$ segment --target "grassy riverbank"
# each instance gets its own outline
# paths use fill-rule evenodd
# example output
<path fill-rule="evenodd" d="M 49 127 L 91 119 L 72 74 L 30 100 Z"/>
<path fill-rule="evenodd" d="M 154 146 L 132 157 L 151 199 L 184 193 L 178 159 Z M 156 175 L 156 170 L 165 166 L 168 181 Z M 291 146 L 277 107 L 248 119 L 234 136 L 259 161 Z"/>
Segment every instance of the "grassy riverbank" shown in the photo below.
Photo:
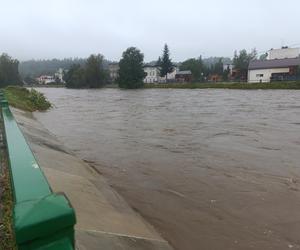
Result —
<path fill-rule="evenodd" d="M 210 88 L 231 89 L 244 89 L 248 90 L 261 89 L 300 89 L 300 82 L 283 82 L 261 83 L 225 83 L 219 82 L 221 83 L 185 83 L 179 84 L 181 83 L 159 84 L 147 84 L 146 83 L 145 88 L 166 88 L 187 89 L 205 89 Z"/>
<path fill-rule="evenodd" d="M 30 90 L 22 87 L 12 86 L 8 87 L 4 89 L 5 96 L 10 105 L 17 108 L 28 111 L 44 111 L 50 108 L 51 104 L 42 93 L 39 92 L 34 89 Z"/>
<path fill-rule="evenodd" d="M 1 165 L 0 172 L 0 250 L 12 250 L 16 249 L 16 247 L 13 230 L 12 226 L 13 206 L 13 199 L 10 178 L 10 174 L 8 166 L 7 156 L 7 152 L 4 146 L 0 146 L 0 161 Z M 2 126 L 4 125 L 0 124 L 0 131 L 4 131 Z"/>

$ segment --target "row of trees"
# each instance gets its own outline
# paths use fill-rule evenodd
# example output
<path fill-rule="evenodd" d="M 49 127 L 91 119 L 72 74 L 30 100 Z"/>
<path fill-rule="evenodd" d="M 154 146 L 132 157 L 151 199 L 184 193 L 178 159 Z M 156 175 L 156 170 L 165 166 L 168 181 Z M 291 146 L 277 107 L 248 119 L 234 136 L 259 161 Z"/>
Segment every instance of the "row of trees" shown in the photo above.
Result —
<path fill-rule="evenodd" d="M 105 69 L 103 62 L 105 58 L 101 55 L 91 55 L 84 65 L 74 64 L 66 75 L 65 79 L 67 87 L 78 88 L 88 87 L 91 88 L 102 87 L 108 81 L 108 73 Z M 145 78 L 146 74 L 143 69 L 144 63 L 144 56 L 138 48 L 131 47 L 122 53 L 122 58 L 119 63 L 119 78 L 116 80 L 121 88 L 138 88 L 143 87 L 143 79 Z M 224 69 L 223 64 L 223 58 L 220 58 L 209 65 L 205 64 L 201 56 L 198 58 L 192 58 L 185 61 L 180 65 L 180 70 L 190 70 L 194 81 L 204 81 L 210 75 L 219 75 L 224 81 L 228 80 L 230 69 Z M 248 66 L 251 60 L 257 59 L 257 54 L 256 50 L 252 50 L 249 54 L 246 50 L 241 50 L 239 53 L 235 52 L 233 60 L 233 64 L 236 71 L 235 80 L 246 80 L 247 78 Z M 161 77 L 166 77 L 166 82 L 168 73 L 171 73 L 174 69 L 174 65 L 170 57 L 170 52 L 167 44 L 165 44 L 162 56 L 158 58 L 156 64 L 159 68 Z"/>
<path fill-rule="evenodd" d="M 42 75 L 53 75 L 57 72 L 59 68 L 65 69 L 69 69 L 73 64 L 77 64 L 84 65 L 86 62 L 86 58 L 66 58 L 64 59 L 55 59 L 33 60 L 35 59 L 24 61 L 19 63 L 19 71 L 22 78 L 33 79 L 34 79 Z M 105 63 L 108 64 L 108 62 Z"/>
<path fill-rule="evenodd" d="M 65 74 L 64 79 L 66 82 L 66 87 L 73 88 L 95 88 L 102 87 L 109 81 L 109 73 L 106 66 L 107 62 L 102 55 L 98 54 L 99 55 L 92 55 L 86 60 L 72 65 L 67 73 Z M 138 88 L 143 86 L 143 80 L 146 75 L 143 69 L 144 63 L 144 56 L 138 48 L 131 47 L 124 51 L 122 57 L 119 63 L 120 68 L 119 73 L 119 78 L 116 80 L 121 88 Z M 227 80 L 228 76 L 229 70 L 223 70 L 223 62 L 221 58 L 216 62 L 208 66 L 205 64 L 200 56 L 199 58 L 192 58 L 185 61 L 180 65 L 180 70 L 191 70 L 194 81 L 203 81 L 208 75 L 213 74 L 222 75 L 223 80 Z M 8 85 L 12 85 L 21 84 L 21 78 L 18 71 L 19 65 L 18 60 L 12 58 L 6 54 L 2 54 L 0 57 L 0 87 L 4 87 Z M 236 76 L 237 79 L 246 79 L 247 75 L 249 62 L 257 58 L 257 54 L 256 50 L 252 50 L 249 54 L 246 50 L 239 51 L 239 55 L 236 51 L 233 60 L 234 66 L 238 73 Z M 160 70 L 160 76 L 165 77 L 174 70 L 174 65 L 170 57 L 170 52 L 167 43 L 164 47 L 162 56 L 158 58 L 157 65 Z"/>
<path fill-rule="evenodd" d="M 78 63 L 73 64 L 65 75 L 66 87 L 73 88 L 95 88 L 102 87 L 109 81 L 109 73 L 107 69 L 107 62 L 101 54 L 96 55 L 91 55 L 87 60 L 79 59 L 74 60 Z M 138 88 L 143 87 L 143 80 L 147 74 L 143 71 L 144 61 L 144 56 L 138 48 L 131 47 L 122 53 L 122 58 L 119 63 L 119 78 L 116 80 L 121 88 Z M 198 58 L 191 58 L 181 63 L 180 70 L 190 70 L 194 81 L 204 81 L 210 75 L 217 75 L 222 76 L 222 80 L 227 81 L 229 75 L 230 69 L 224 69 L 223 64 L 223 58 L 219 58 L 209 65 L 203 61 L 201 56 Z M 19 64 L 18 60 L 12 58 L 6 54 L 0 55 L 0 87 L 4 87 L 8 85 L 16 85 L 22 83 L 19 71 Z M 233 63 L 236 74 L 234 80 L 246 80 L 247 76 L 249 63 L 253 60 L 257 59 L 257 52 L 254 48 L 249 54 L 245 49 L 234 53 Z M 165 44 L 162 55 L 158 59 L 156 63 L 160 71 L 160 76 L 167 79 L 167 75 L 173 71 L 175 66 L 170 57 L 170 52 L 167 44 Z M 266 58 L 267 54 L 260 56 L 261 61 Z M 65 59 L 63 63 L 69 63 L 72 61 Z M 300 77 L 300 67 L 298 67 L 297 73 Z M 51 63 L 58 63 L 52 60 Z"/>
<path fill-rule="evenodd" d="M 7 87 L 5 86 L 12 85 L 19 85 L 22 83 L 21 80 L 18 69 L 19 63 L 19 61 L 15 59 L 12 58 L 6 54 L 2 54 L 0 57 L 0 88 Z"/>
<path fill-rule="evenodd" d="M 198 58 L 192 58 L 185 61 L 180 65 L 180 70 L 190 70 L 192 74 L 193 78 L 194 81 L 198 81 L 202 82 L 203 81 L 210 75 L 216 74 L 219 75 L 223 76 L 224 80 L 227 78 L 228 72 L 229 74 L 228 70 L 223 71 L 223 62 L 222 58 L 219 58 L 217 62 L 210 65 L 206 65 L 203 61 L 201 56 Z"/>
<path fill-rule="evenodd" d="M 143 69 L 144 65 L 144 56 L 138 48 L 132 47 L 126 50 L 123 54 L 119 64 L 120 69 L 119 72 L 119 78 L 116 80 L 121 88 L 138 88 L 143 87 L 144 84 L 143 81 L 146 75 Z M 168 73 L 170 73 L 174 70 L 174 66 L 170 58 L 170 53 L 167 44 L 164 47 L 163 53 L 161 57 L 159 57 L 156 63 L 160 71 L 160 77 L 167 77 Z"/>
<path fill-rule="evenodd" d="M 91 55 L 87 60 L 84 65 L 76 64 L 72 65 L 67 73 L 65 74 L 64 79 L 66 82 L 66 87 L 71 88 L 95 88 L 104 86 L 105 83 L 107 83 L 109 76 L 108 72 L 104 66 L 104 57 L 101 55 Z M 124 88 L 138 88 L 143 87 L 143 81 L 146 75 L 143 68 L 144 66 L 144 56 L 142 52 L 138 49 L 134 47 L 129 48 L 123 52 L 122 57 L 119 63 L 119 76 L 117 80 L 119 87 Z M 157 64 L 159 66 L 160 70 L 161 77 L 167 77 L 167 74 L 173 71 L 174 66 L 170 58 L 169 54 L 169 50 L 167 45 L 165 45 L 163 55 L 158 59 Z"/>
<path fill-rule="evenodd" d="M 66 83 L 66 87 L 71 88 L 96 88 L 103 87 L 107 83 L 109 76 L 108 70 L 104 68 L 104 57 L 100 54 L 96 55 L 91 55 L 86 61 L 83 65 L 79 64 L 74 64 L 70 67 L 69 71 L 65 74 L 64 79 Z"/>
<path fill-rule="evenodd" d="M 180 65 L 180 70 L 190 70 L 192 73 L 194 81 L 202 81 L 210 75 L 218 75 L 225 81 L 229 80 L 230 68 L 224 69 L 223 64 L 224 66 L 223 58 L 219 58 L 216 62 L 209 65 L 205 64 L 201 56 L 198 58 L 192 58 L 185 61 Z M 232 63 L 236 72 L 235 79 L 233 80 L 246 80 L 247 78 L 248 68 L 250 61 L 257 59 L 257 53 L 255 49 L 254 49 L 249 53 L 245 50 L 238 51 L 240 52 L 235 51 L 233 61 Z"/>

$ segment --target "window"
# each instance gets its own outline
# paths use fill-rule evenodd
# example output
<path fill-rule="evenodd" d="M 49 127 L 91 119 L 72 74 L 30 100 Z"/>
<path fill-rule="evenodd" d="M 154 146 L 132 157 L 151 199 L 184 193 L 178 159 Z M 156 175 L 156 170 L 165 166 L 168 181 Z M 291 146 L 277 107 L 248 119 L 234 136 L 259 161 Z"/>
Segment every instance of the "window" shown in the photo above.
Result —
<path fill-rule="evenodd" d="M 256 74 L 256 77 L 263 77 L 265 75 L 263 74 Z"/>

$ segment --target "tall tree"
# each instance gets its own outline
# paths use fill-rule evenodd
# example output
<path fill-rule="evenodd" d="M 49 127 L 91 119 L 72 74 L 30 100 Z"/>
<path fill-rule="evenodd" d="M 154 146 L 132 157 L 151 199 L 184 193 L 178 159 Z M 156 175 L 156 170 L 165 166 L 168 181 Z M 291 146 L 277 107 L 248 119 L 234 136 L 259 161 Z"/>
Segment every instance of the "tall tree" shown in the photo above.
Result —
<path fill-rule="evenodd" d="M 134 47 L 130 47 L 125 51 L 123 53 L 122 58 L 119 63 L 119 76 L 117 80 L 119 87 L 124 88 L 134 89 L 135 88 L 139 88 L 143 87 L 143 79 L 145 78 L 146 74 L 143 69 L 143 64 L 144 56 L 140 51 L 140 50 Z"/>
<path fill-rule="evenodd" d="M 19 63 L 18 60 L 12 58 L 6 54 L 2 54 L 0 57 L 0 87 L 4 87 L 8 85 L 19 85 L 22 83 L 21 80 L 19 73 L 18 68 Z"/>
<path fill-rule="evenodd" d="M 163 54 L 158 63 L 158 65 L 160 68 L 160 75 L 161 77 L 165 77 L 167 82 L 167 74 L 172 72 L 174 68 L 173 64 L 170 58 L 170 54 L 169 49 L 167 44 L 165 44 L 164 47 Z"/>
<path fill-rule="evenodd" d="M 65 74 L 64 79 L 66 83 L 66 87 L 71 88 L 99 88 L 104 86 L 108 79 L 108 71 L 105 69 L 103 64 L 104 58 L 102 55 L 98 54 L 99 55 L 91 55 L 86 61 L 84 65 L 78 64 L 74 64 L 70 67 L 69 71 Z"/>
<path fill-rule="evenodd" d="M 64 76 L 64 80 L 66 83 L 66 87 L 69 88 L 82 88 L 86 87 L 85 82 L 85 71 L 83 67 L 79 64 L 73 64 L 68 71 Z"/>
<path fill-rule="evenodd" d="M 203 81 L 203 76 L 205 76 L 207 72 L 207 69 L 203 62 L 201 55 L 198 59 L 194 58 L 188 59 L 186 61 L 182 62 L 180 66 L 180 70 L 189 70 L 192 72 L 193 80 L 198 81 Z"/>
<path fill-rule="evenodd" d="M 216 63 L 211 65 L 211 70 L 210 70 L 211 72 L 209 73 L 221 75 L 223 74 L 223 63 L 222 58 L 219 58 L 219 59 Z"/>
<path fill-rule="evenodd" d="M 267 52 L 263 54 L 259 57 L 259 60 L 266 60 L 268 56 L 268 53 Z"/>
<path fill-rule="evenodd" d="M 235 51 L 233 62 L 235 69 L 236 69 L 240 72 L 239 73 L 237 76 L 238 79 L 242 80 L 246 80 L 247 78 L 249 62 L 257 58 L 257 53 L 256 49 L 254 49 L 248 54 L 246 50 L 244 49 L 239 52 L 239 54 Z"/>
<path fill-rule="evenodd" d="M 85 67 L 85 81 L 87 86 L 91 88 L 103 87 L 106 82 L 107 82 L 108 78 L 108 73 L 104 68 L 103 62 L 104 58 L 102 55 L 98 54 L 99 55 L 92 55 L 87 59 Z"/>
<path fill-rule="evenodd" d="M 224 71 L 223 69 L 222 78 L 223 81 L 228 81 L 229 80 L 230 70 L 229 65 Z"/>

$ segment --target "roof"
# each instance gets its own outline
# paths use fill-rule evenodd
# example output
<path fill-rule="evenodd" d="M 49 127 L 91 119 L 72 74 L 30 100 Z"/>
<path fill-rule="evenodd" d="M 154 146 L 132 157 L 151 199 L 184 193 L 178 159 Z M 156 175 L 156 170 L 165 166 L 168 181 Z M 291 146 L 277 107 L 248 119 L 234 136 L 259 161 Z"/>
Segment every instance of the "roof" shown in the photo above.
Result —
<path fill-rule="evenodd" d="M 114 66 L 115 65 L 119 65 L 119 62 L 111 62 L 110 61 L 109 66 L 111 65 Z"/>
<path fill-rule="evenodd" d="M 143 67 L 158 67 L 157 62 L 155 61 L 151 61 L 153 62 L 145 63 Z"/>
<path fill-rule="evenodd" d="M 299 66 L 300 64 L 300 57 L 296 58 L 289 58 L 283 59 L 265 60 L 259 60 L 251 61 L 248 68 L 249 70 L 260 69 L 279 68 L 284 68 L 294 66 Z"/>
<path fill-rule="evenodd" d="M 156 65 L 150 65 L 146 64 L 142 67 L 145 68 L 158 68 L 158 66 Z"/>
<path fill-rule="evenodd" d="M 184 70 L 186 71 L 179 71 L 175 74 L 178 75 L 190 75 L 193 73 L 189 70 Z"/>

